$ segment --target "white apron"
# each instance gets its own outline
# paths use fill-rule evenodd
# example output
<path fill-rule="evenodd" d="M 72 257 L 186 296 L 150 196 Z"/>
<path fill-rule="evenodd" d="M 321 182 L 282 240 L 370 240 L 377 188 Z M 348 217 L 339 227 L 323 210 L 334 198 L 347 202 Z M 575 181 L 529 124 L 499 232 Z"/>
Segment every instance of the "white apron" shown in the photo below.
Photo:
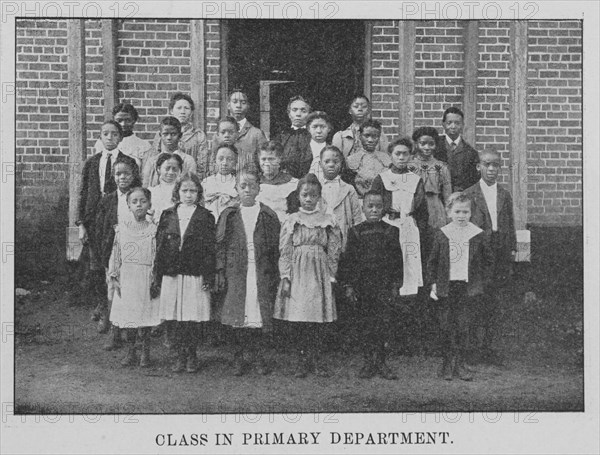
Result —
<path fill-rule="evenodd" d="M 415 192 L 420 179 L 418 175 L 409 172 L 404 174 L 395 174 L 389 169 L 380 174 L 386 190 L 392 192 L 392 210 L 400 213 L 400 217 L 392 220 L 387 215 L 382 219 L 389 224 L 398 227 L 400 233 L 399 237 L 403 256 L 403 285 L 400 289 L 400 296 L 416 295 L 419 287 L 423 286 L 422 269 L 420 247 L 420 237 L 416 222 L 410 214 Z"/>

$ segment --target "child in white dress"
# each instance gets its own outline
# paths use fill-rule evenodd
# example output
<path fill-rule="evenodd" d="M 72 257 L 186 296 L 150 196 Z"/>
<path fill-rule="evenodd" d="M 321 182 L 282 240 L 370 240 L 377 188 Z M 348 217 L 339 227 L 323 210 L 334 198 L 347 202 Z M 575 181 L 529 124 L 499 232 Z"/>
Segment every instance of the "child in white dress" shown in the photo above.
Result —
<path fill-rule="evenodd" d="M 177 321 L 177 339 L 176 346 L 178 354 L 177 361 L 172 370 L 177 373 L 186 370 L 191 373 L 198 371 L 198 362 L 196 352 L 201 327 L 197 324 L 211 319 L 211 296 L 210 291 L 214 282 L 215 268 L 215 221 L 211 212 L 199 205 L 202 195 L 202 187 L 196 174 L 184 174 L 176 185 L 174 193 L 177 205 L 163 211 L 157 231 L 157 251 L 155 273 L 154 292 L 160 292 L 160 318 L 165 321 Z"/>
<path fill-rule="evenodd" d="M 150 289 L 153 279 L 153 269 L 156 250 L 156 225 L 146 220 L 146 214 L 151 205 L 151 195 L 148 189 L 137 187 L 127 192 L 127 204 L 135 219 L 119 223 L 115 228 L 115 237 L 108 270 L 108 277 L 114 290 L 110 315 L 110 320 L 113 325 L 121 329 L 126 329 L 129 348 L 126 356 L 121 363 L 124 367 L 138 364 L 135 342 L 138 334 L 142 344 L 142 353 L 139 362 L 140 367 L 147 367 L 150 363 L 150 355 L 149 332 L 151 327 L 159 324 L 159 300 L 151 297 Z"/>

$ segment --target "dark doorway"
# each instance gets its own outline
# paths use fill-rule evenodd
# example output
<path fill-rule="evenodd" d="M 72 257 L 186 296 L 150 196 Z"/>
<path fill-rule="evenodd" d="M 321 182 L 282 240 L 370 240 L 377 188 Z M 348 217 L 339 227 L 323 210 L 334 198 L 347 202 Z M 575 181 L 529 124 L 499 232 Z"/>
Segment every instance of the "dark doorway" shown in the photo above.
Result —
<path fill-rule="evenodd" d="M 365 31 L 364 21 L 354 20 L 320 21 L 304 20 L 229 20 L 228 25 L 228 89 L 241 88 L 248 94 L 251 107 L 249 114 L 250 122 L 259 125 L 259 85 L 261 80 L 276 80 L 295 81 L 291 84 L 272 85 L 270 98 L 271 110 L 270 128 L 272 137 L 289 123 L 286 110 L 290 97 L 300 94 L 308 99 L 314 110 L 325 110 L 331 117 L 336 131 L 347 126 L 351 120 L 347 112 L 353 94 L 363 92 Z"/>

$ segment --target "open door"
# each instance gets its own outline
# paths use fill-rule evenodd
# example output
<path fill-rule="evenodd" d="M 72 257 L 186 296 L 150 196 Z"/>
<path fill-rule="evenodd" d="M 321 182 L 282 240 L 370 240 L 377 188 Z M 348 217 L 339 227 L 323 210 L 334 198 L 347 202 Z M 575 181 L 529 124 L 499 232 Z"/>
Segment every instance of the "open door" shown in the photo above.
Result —
<path fill-rule="evenodd" d="M 313 109 L 326 111 L 332 118 L 334 131 L 344 128 L 351 122 L 347 109 L 353 95 L 363 91 L 364 71 L 364 21 L 356 20 L 228 20 L 228 84 L 230 89 L 240 88 L 247 92 L 251 106 L 249 113 L 250 121 L 257 126 L 261 123 L 260 100 L 261 81 L 269 81 L 269 123 L 270 136 L 274 137 L 289 121 L 286 113 L 288 101 L 292 96 L 301 95 L 308 99 Z M 274 83 L 277 81 L 294 81 L 285 83 Z M 263 125 L 267 121 L 263 111 Z"/>

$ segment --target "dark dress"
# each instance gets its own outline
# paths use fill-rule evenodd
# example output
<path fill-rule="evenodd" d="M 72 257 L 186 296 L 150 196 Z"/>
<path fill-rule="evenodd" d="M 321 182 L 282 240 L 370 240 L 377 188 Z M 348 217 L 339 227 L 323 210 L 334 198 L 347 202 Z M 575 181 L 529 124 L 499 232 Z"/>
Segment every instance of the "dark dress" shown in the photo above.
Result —
<path fill-rule="evenodd" d="M 391 292 L 393 288 L 399 289 L 403 283 L 403 263 L 398 228 L 383 221 L 376 222 L 363 222 L 351 228 L 348 232 L 348 238 L 345 251 L 341 257 L 338 272 L 338 279 L 343 285 L 352 287 L 358 295 L 359 304 L 357 313 L 362 329 L 363 344 L 367 345 L 373 342 L 384 341 L 389 334 L 390 323 L 393 319 L 393 311 L 391 311 Z"/>
<path fill-rule="evenodd" d="M 312 160 L 312 153 L 310 147 L 311 136 L 306 128 L 293 129 L 289 127 L 279 133 L 276 140 L 282 144 L 284 149 L 284 154 L 281 166 L 285 170 L 293 177 L 299 179 L 305 176 L 309 171 Z"/>

